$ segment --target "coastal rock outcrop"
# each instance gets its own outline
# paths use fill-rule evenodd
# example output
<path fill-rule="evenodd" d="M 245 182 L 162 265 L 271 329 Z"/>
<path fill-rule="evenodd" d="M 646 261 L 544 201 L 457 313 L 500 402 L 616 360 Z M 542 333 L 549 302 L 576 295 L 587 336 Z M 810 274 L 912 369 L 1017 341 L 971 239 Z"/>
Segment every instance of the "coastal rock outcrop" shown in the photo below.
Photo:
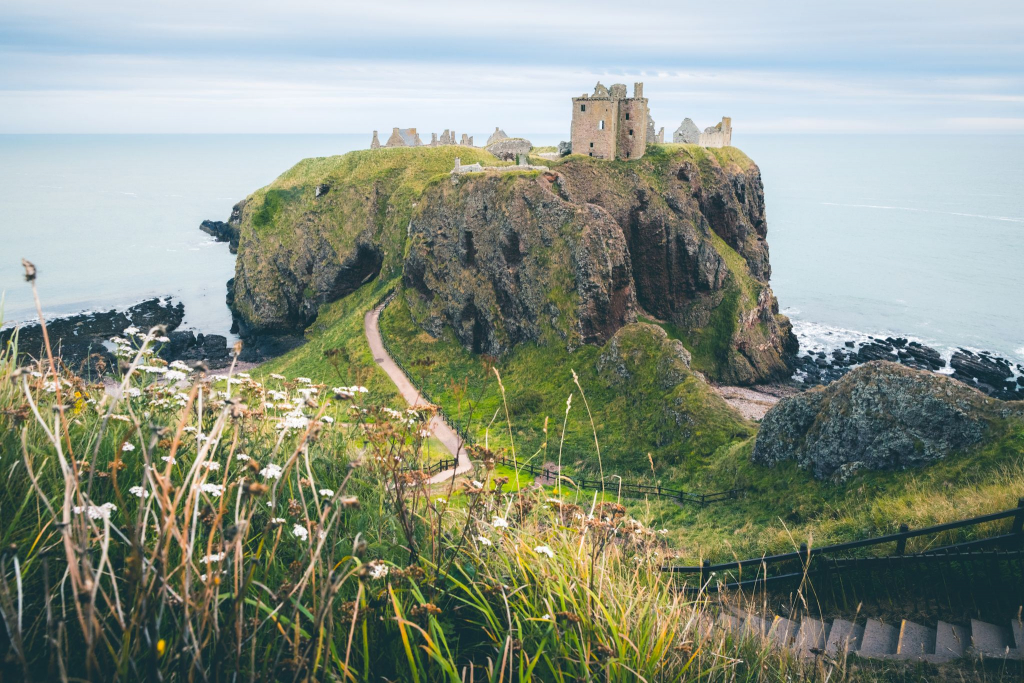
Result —
<path fill-rule="evenodd" d="M 341 157 L 303 161 L 242 204 L 238 258 L 228 298 L 242 336 L 299 333 L 315 319 L 321 307 L 373 279 L 391 280 L 401 274 L 411 312 L 421 328 L 436 336 L 449 326 L 467 349 L 497 356 L 519 343 L 546 340 L 574 349 L 581 344 L 600 344 L 642 315 L 661 323 L 692 352 L 694 367 L 719 382 L 747 384 L 789 377 L 797 342 L 771 291 L 763 191 L 758 168 L 737 149 L 660 148 L 631 163 L 608 163 L 574 155 L 554 161 L 550 171 L 473 174 L 455 179 L 449 175 L 457 155 L 464 165 L 486 162 L 490 155 L 482 150 L 441 146 L 351 153 Z M 508 138 L 497 145 L 529 144 Z"/>
<path fill-rule="evenodd" d="M 854 370 L 826 387 L 817 387 L 779 402 L 763 419 L 752 454 L 752 461 L 769 466 L 791 459 L 819 479 L 848 476 L 856 469 L 900 469 L 922 466 L 980 443 L 985 436 L 989 420 L 1006 409 L 1024 414 L 1024 405 L 1002 403 L 943 375 L 911 369 L 888 361 L 872 361 Z"/>

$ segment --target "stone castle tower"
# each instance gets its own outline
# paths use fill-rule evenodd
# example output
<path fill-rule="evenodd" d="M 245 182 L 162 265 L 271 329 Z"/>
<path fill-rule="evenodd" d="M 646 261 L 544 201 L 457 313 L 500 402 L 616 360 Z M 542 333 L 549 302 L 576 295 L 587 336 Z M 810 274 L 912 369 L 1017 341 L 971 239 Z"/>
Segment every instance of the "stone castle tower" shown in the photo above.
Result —
<path fill-rule="evenodd" d="M 648 101 L 643 95 L 643 83 L 635 83 L 633 97 L 628 97 L 625 84 L 613 84 L 610 89 L 598 82 L 592 95 L 585 94 L 573 98 L 573 111 L 571 129 L 572 153 L 585 154 L 595 158 L 613 160 L 639 159 L 646 151 L 649 112 Z"/>

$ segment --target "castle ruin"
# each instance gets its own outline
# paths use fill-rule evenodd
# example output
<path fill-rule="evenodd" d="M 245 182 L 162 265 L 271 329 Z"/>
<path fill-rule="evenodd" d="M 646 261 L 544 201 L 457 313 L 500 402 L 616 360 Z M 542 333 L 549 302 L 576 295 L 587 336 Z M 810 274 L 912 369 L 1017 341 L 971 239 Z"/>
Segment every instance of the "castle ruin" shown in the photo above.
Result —
<path fill-rule="evenodd" d="M 613 84 L 610 89 L 598 82 L 592 95 L 585 94 L 573 98 L 573 111 L 571 127 L 572 152 L 600 159 L 637 159 L 642 157 L 646 150 L 647 138 L 648 101 L 643 95 L 643 83 L 635 83 L 633 97 L 628 97 L 625 84 Z"/>
<path fill-rule="evenodd" d="M 705 147 L 722 147 L 731 146 L 731 136 L 732 132 L 731 121 L 731 117 L 723 117 L 719 123 L 712 127 L 706 128 L 699 136 L 698 144 Z"/>
<path fill-rule="evenodd" d="M 378 131 L 374 130 L 370 146 L 371 149 L 402 147 L 436 146 L 449 145 L 474 146 L 474 137 L 463 133 L 461 139 L 457 138 L 454 130 L 445 129 L 439 138 L 437 133 L 431 133 L 431 141 L 425 145 L 419 136 L 416 128 L 400 128 L 394 127 L 391 135 L 382 146 L 378 136 Z"/>

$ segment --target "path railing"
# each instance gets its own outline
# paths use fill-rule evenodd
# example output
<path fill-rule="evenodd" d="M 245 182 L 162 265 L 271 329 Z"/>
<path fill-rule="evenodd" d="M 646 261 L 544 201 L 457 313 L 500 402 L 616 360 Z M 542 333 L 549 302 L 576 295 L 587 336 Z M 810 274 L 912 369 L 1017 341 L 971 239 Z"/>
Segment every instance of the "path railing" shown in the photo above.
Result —
<path fill-rule="evenodd" d="M 903 523 L 897 533 L 825 546 L 809 548 L 803 543 L 798 551 L 742 560 L 713 564 L 708 560 L 697 566 L 664 566 L 663 571 L 685 575 L 696 580 L 696 585 L 686 585 L 682 589 L 692 592 L 707 590 L 766 587 L 775 584 L 790 584 L 812 574 L 819 575 L 875 566 L 916 565 L 959 558 L 996 547 L 1024 548 L 1024 497 L 1015 508 L 918 529 L 911 529 Z M 934 536 L 947 531 L 969 528 L 1005 519 L 1012 519 L 1009 532 L 923 550 L 917 553 L 906 553 L 908 539 L 928 536 Z M 857 557 L 850 555 L 853 551 L 890 544 L 892 548 L 892 554 Z M 752 567 L 757 575 L 744 580 L 742 571 Z M 720 577 L 715 581 L 710 581 L 713 576 Z"/>
<path fill-rule="evenodd" d="M 610 480 L 606 478 L 603 482 L 599 479 L 588 479 L 584 477 L 566 477 L 581 488 L 606 491 L 629 498 L 640 499 L 651 497 L 665 498 L 682 503 L 690 503 L 702 506 L 715 502 L 738 498 L 744 489 L 732 489 L 728 491 L 701 494 L 655 485 L 632 483 L 620 480 L 617 476 Z M 554 482 L 559 474 L 555 468 L 518 463 L 507 457 L 497 457 L 496 462 L 511 468 L 515 468 Z"/>
<path fill-rule="evenodd" d="M 422 471 L 429 475 L 433 475 L 456 467 L 458 462 L 457 458 L 445 458 L 425 467 L 407 466 L 401 468 L 401 471 Z"/>

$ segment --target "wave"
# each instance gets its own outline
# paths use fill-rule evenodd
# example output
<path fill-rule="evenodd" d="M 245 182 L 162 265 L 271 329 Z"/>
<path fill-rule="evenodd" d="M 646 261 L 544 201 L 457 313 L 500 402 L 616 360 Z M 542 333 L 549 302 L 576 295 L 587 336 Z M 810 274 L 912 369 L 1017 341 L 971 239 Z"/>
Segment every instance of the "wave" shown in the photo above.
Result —
<path fill-rule="evenodd" d="M 965 217 L 977 218 L 998 221 L 1018 223 L 1024 223 L 1024 218 L 1020 218 L 1001 216 L 973 214 L 960 212 L 937 211 L 939 210 L 908 207 L 862 204 L 835 203 L 833 202 L 821 202 L 822 205 L 837 206 L 859 208 L 867 208 L 919 212 Z"/>

